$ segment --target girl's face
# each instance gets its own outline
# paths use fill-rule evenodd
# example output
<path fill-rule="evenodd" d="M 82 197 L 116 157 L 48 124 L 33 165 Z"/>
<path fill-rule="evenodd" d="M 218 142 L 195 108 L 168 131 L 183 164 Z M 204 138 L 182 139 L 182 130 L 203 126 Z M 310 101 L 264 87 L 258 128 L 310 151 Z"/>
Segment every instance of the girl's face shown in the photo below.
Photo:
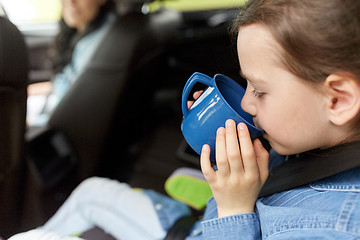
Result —
<path fill-rule="evenodd" d="M 259 127 L 265 130 L 264 136 L 269 142 L 273 149 L 279 153 L 285 155 L 298 153 L 321 147 L 327 147 L 332 144 L 327 134 L 327 130 L 330 124 L 327 118 L 327 101 L 320 85 L 308 82 L 297 77 L 284 67 L 280 60 L 282 50 L 265 26 L 257 23 L 241 27 L 239 31 L 238 40 L 238 53 L 242 76 L 247 79 L 247 88 L 241 104 L 244 110 L 253 115 L 255 124 Z"/>
<path fill-rule="evenodd" d="M 63 7 L 62 12 L 62 16 L 65 22 L 68 26 L 76 29 L 79 31 L 84 31 L 86 27 L 96 16 L 100 7 L 108 0 L 61 0 L 62 6 Z"/>

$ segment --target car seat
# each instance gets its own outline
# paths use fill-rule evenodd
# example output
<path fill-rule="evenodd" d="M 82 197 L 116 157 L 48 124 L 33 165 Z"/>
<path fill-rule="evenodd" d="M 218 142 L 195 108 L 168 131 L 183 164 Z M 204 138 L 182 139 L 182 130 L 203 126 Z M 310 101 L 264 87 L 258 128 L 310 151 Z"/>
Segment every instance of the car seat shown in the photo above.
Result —
<path fill-rule="evenodd" d="M 89 64 L 55 110 L 49 120 L 48 127 L 61 131 L 68 137 L 70 144 L 74 150 L 79 162 L 78 176 L 82 180 L 94 174 L 109 176 L 120 175 L 125 176 L 132 162 L 126 162 L 127 153 L 133 143 L 137 141 L 143 133 L 142 127 L 151 113 L 149 109 L 153 92 L 161 78 L 162 51 L 169 40 L 175 37 L 177 26 L 179 22 L 179 15 L 172 11 L 161 11 L 146 15 L 137 11 L 132 11 L 124 14 L 119 14 L 110 31 L 95 53 Z M 110 169 L 124 169 L 119 173 L 106 173 Z M 123 178 L 119 180 L 127 180 Z"/>
<path fill-rule="evenodd" d="M 51 115 L 46 129 L 54 129 L 61 132 L 66 136 L 76 155 L 79 167 L 78 174 L 81 180 L 98 173 L 105 164 L 108 170 L 111 164 L 117 164 L 125 158 L 131 142 L 136 141 L 141 133 L 141 127 L 149 113 L 149 107 L 153 91 L 156 86 L 156 82 L 161 80 L 162 52 L 167 43 L 176 36 L 176 30 L 181 16 L 173 11 L 160 11 L 149 14 L 144 14 L 131 8 L 131 12 L 119 13 L 110 30 L 83 71 Z M 120 166 L 126 168 L 125 159 Z"/>
<path fill-rule="evenodd" d="M 24 167 L 24 137 L 25 127 L 26 109 L 28 70 L 28 59 L 26 46 L 23 37 L 16 27 L 6 18 L 0 15 L 0 100 L 1 104 L 0 111 L 0 203 L 0 235 L 6 237 L 15 231 L 20 222 L 21 210 L 22 190 Z"/>

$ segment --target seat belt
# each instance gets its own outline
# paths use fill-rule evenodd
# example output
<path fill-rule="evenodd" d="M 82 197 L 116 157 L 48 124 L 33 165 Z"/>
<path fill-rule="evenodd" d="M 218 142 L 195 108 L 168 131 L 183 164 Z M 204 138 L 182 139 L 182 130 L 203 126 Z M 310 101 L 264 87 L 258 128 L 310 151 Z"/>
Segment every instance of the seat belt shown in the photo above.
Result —
<path fill-rule="evenodd" d="M 164 240 L 184 240 L 189 234 L 191 229 L 196 222 L 197 221 L 199 220 L 199 217 L 192 215 L 188 216 L 185 216 L 178 219 L 168 231 L 166 236 L 165 236 Z"/>
<path fill-rule="evenodd" d="M 291 157 L 272 171 L 260 192 L 258 197 L 264 197 L 276 193 L 303 186 L 310 183 L 360 166 L 360 141 L 340 145 L 326 149 L 318 149 L 303 153 L 296 157 Z"/>

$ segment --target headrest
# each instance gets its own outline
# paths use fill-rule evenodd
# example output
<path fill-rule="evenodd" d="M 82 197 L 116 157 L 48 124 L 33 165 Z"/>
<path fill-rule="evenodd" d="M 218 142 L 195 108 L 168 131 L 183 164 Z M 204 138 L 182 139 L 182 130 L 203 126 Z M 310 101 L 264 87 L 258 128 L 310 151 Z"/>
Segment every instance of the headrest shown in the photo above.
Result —
<path fill-rule="evenodd" d="M 28 57 L 27 50 L 23 36 L 19 31 L 16 26 L 7 19 L 3 17 L 0 17 L 0 87 L 6 87 L 17 88 L 26 86 L 27 82 L 28 74 Z"/>

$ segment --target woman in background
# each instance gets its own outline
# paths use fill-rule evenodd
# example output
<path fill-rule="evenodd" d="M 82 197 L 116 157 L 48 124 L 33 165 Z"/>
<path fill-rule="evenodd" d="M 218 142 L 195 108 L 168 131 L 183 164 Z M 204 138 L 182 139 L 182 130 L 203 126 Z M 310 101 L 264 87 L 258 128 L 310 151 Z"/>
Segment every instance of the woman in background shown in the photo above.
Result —
<path fill-rule="evenodd" d="M 61 0 L 62 8 L 62 17 L 59 23 L 60 30 L 55 41 L 55 55 L 53 59 L 53 66 L 54 76 L 52 80 L 48 82 L 34 84 L 30 85 L 28 91 L 29 95 L 28 102 L 28 106 L 27 121 L 29 125 L 43 125 L 47 122 L 49 115 L 85 68 L 91 57 L 110 28 L 115 19 L 115 2 L 112 0 Z"/>

